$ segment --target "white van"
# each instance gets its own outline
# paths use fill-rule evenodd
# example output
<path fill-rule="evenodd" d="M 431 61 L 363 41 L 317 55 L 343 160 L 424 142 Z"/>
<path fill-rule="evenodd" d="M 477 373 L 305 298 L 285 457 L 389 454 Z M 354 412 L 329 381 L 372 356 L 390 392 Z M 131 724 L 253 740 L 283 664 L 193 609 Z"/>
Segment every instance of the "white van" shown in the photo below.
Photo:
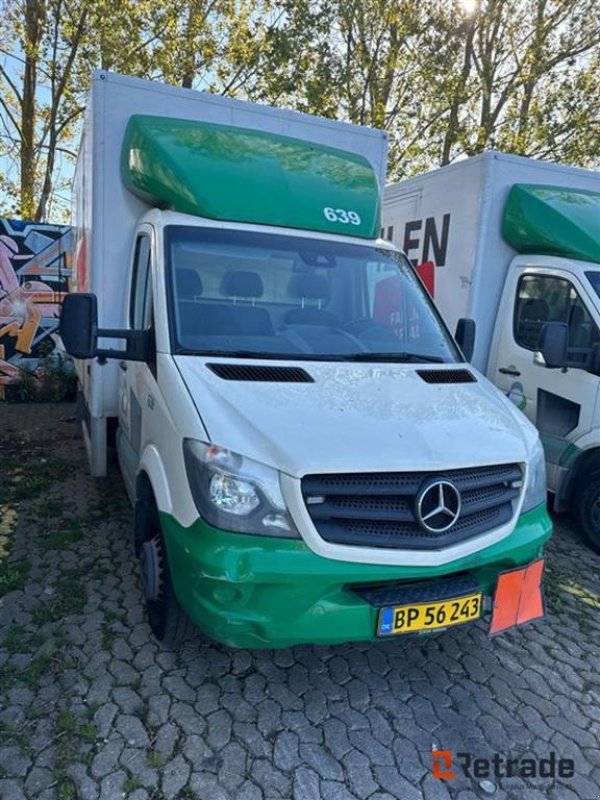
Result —
<path fill-rule="evenodd" d="M 446 322 L 452 327 L 463 316 L 476 320 L 477 332 L 473 364 L 482 371 L 537 425 L 545 449 L 549 490 L 553 493 L 555 510 L 573 508 L 589 545 L 600 551 L 600 173 L 492 152 L 386 187 L 383 214 L 384 235 L 402 247 L 419 270 Z M 553 340 L 554 357 L 544 360 L 540 353 L 541 334 L 546 342 Z"/>
<path fill-rule="evenodd" d="M 74 292 L 65 301 L 60 327 L 66 348 L 76 359 L 81 389 L 82 424 L 94 475 L 106 471 L 107 431 L 116 420 L 116 442 L 123 479 L 135 506 L 134 532 L 150 623 L 157 637 L 174 643 L 186 632 L 190 618 L 211 638 L 239 647 L 281 647 L 303 642 L 332 643 L 428 632 L 490 616 L 492 633 L 543 615 L 541 580 L 543 547 L 552 530 L 545 506 L 545 463 L 536 430 L 505 397 L 467 362 L 401 251 L 378 237 L 386 142 L 381 132 L 104 73 L 95 74 L 75 180 L 78 245 Z M 469 350 L 469 325 L 462 324 L 462 345 Z"/>

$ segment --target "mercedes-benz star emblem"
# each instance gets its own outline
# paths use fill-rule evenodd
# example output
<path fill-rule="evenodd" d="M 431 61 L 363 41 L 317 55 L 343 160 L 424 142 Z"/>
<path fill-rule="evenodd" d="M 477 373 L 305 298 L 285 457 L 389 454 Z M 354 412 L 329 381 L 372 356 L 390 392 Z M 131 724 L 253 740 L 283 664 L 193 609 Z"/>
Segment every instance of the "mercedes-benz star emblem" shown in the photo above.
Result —
<path fill-rule="evenodd" d="M 441 533 L 446 531 L 454 525 L 459 518 L 461 507 L 461 499 L 460 492 L 452 482 L 442 479 L 432 479 L 423 486 L 417 495 L 416 512 L 417 519 L 423 528 L 434 533 Z"/>

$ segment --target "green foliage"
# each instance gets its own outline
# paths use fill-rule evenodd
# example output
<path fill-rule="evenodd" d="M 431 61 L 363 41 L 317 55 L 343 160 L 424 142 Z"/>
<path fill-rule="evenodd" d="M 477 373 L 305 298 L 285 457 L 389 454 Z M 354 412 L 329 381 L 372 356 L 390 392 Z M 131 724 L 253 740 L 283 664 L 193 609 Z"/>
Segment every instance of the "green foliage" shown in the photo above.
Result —
<path fill-rule="evenodd" d="M 27 647 L 28 638 L 26 630 L 23 625 L 15 623 L 11 623 L 5 633 L 2 643 L 3 649 L 8 653 L 12 654 L 25 652 Z"/>
<path fill-rule="evenodd" d="M 84 530 L 80 521 L 76 519 L 65 519 L 58 529 L 52 530 L 48 534 L 43 540 L 42 544 L 45 549 L 52 550 L 61 550 L 84 539 Z"/>
<path fill-rule="evenodd" d="M 40 221 L 65 218 L 69 215 L 69 182 L 59 176 L 68 174 L 76 158 L 77 142 L 92 70 L 103 69 L 190 86 L 201 86 L 211 91 L 233 93 L 242 86 L 253 71 L 260 40 L 259 27 L 270 6 L 268 0 L 166 0 L 159 4 L 145 0 L 5 0 L 0 17 L 0 42 L 11 43 L 12 51 L 0 47 L 0 152 L 9 166 L 0 179 L 0 214 Z"/>
<path fill-rule="evenodd" d="M 20 683 L 32 689 L 37 689 L 43 677 L 49 673 L 53 666 L 53 659 L 51 654 L 45 653 L 35 658 L 23 669 L 17 670 L 13 667 L 4 667 L 0 674 L 0 690 L 5 691 Z"/>
<path fill-rule="evenodd" d="M 0 213 L 40 219 L 69 213 L 59 197 L 68 193 L 66 162 L 73 163 L 91 70 L 101 68 L 268 103 L 387 129 L 391 140 L 390 178 L 396 178 L 491 148 L 589 166 L 600 164 L 600 92 L 600 24 L 597 0 L 374 0 L 165 0 L 161 3 L 137 0 L 5 0 L 0 21 L 0 40 L 13 43 L 13 53 L 0 48 L 0 108 L 4 125 L 0 133 L 0 154 L 10 167 L 0 177 Z"/>
<path fill-rule="evenodd" d="M 3 470 L 6 476 L 5 481 L 5 488 L 8 501 L 17 502 L 38 496 L 56 481 L 66 477 L 72 469 L 71 462 L 58 458 L 41 460 L 37 463 L 24 463 L 7 459 L 3 464 Z"/>
<path fill-rule="evenodd" d="M 52 599 L 35 607 L 32 612 L 32 618 L 35 623 L 40 625 L 49 622 L 55 622 L 68 615 L 81 613 L 85 604 L 86 598 L 85 586 L 76 574 L 63 578 L 57 583 L 54 595 Z"/>
<path fill-rule="evenodd" d="M 35 369 L 22 369 L 18 378 L 5 387 L 5 399 L 9 402 L 57 402 L 75 399 L 77 379 L 71 363 L 65 360 L 63 356 L 56 351 L 43 353 Z"/>
<path fill-rule="evenodd" d="M 0 561 L 0 597 L 10 592 L 22 589 L 25 585 L 30 569 L 29 563 L 25 560 L 11 561 Z"/>
<path fill-rule="evenodd" d="M 442 165 L 464 154 L 471 155 L 491 148 L 587 166 L 600 164 L 600 135 L 597 128 L 600 115 L 600 27 L 597 0 L 431 0 L 413 1 L 357 0 L 326 2 L 290 2 L 276 4 L 284 13 L 283 22 L 269 33 L 266 62 L 276 66 L 262 69 L 256 97 L 269 102 L 289 104 L 297 108 L 388 129 L 391 144 L 390 173 L 392 179 Z"/>
<path fill-rule="evenodd" d="M 147 753 L 146 757 L 147 765 L 153 769 L 159 770 L 163 767 L 165 762 L 165 758 L 157 751 L 151 748 Z"/>

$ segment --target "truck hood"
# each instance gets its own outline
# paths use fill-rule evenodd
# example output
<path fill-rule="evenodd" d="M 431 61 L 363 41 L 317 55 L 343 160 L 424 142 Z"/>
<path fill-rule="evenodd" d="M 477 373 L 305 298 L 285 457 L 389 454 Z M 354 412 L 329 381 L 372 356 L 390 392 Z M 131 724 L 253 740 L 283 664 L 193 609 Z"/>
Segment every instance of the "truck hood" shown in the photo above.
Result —
<path fill-rule="evenodd" d="M 417 371 L 424 365 L 343 364 L 327 362 L 255 362 L 264 365 L 303 367 L 315 381 L 310 383 L 260 382 L 225 380 L 212 373 L 206 363 L 241 363 L 237 361 L 193 356 L 175 356 L 175 362 L 194 401 L 211 442 L 271 466 L 297 478 L 310 473 L 369 471 L 430 471 L 526 460 L 536 436 L 534 429 L 493 385 L 469 366 L 477 380 L 471 383 L 426 383 Z M 443 369 L 452 369 L 454 365 L 434 365 Z"/>

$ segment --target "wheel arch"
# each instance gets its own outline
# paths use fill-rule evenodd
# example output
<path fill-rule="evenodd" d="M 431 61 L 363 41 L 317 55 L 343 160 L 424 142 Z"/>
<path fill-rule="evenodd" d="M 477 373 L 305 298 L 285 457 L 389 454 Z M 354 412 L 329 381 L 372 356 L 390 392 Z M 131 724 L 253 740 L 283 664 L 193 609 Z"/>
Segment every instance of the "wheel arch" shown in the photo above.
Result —
<path fill-rule="evenodd" d="M 571 468 L 568 472 L 561 488 L 559 498 L 562 503 L 571 503 L 578 489 L 579 480 L 582 475 L 586 475 L 589 478 L 596 475 L 600 475 L 600 445 L 596 445 L 580 453 L 575 460 Z"/>
<path fill-rule="evenodd" d="M 151 516 L 160 511 L 170 513 L 172 506 L 171 496 L 163 463 L 158 452 L 154 446 L 148 446 L 144 451 L 139 463 L 135 483 L 134 522 L 134 544 L 136 555 L 139 555 L 142 544 L 146 537 Z"/>
<path fill-rule="evenodd" d="M 172 497 L 165 468 L 159 452 L 155 446 L 149 445 L 144 450 L 140 459 L 136 479 L 136 501 L 139 495 L 138 490 L 148 491 L 145 485 L 146 481 L 153 494 L 159 511 L 171 514 L 173 507 Z"/>

